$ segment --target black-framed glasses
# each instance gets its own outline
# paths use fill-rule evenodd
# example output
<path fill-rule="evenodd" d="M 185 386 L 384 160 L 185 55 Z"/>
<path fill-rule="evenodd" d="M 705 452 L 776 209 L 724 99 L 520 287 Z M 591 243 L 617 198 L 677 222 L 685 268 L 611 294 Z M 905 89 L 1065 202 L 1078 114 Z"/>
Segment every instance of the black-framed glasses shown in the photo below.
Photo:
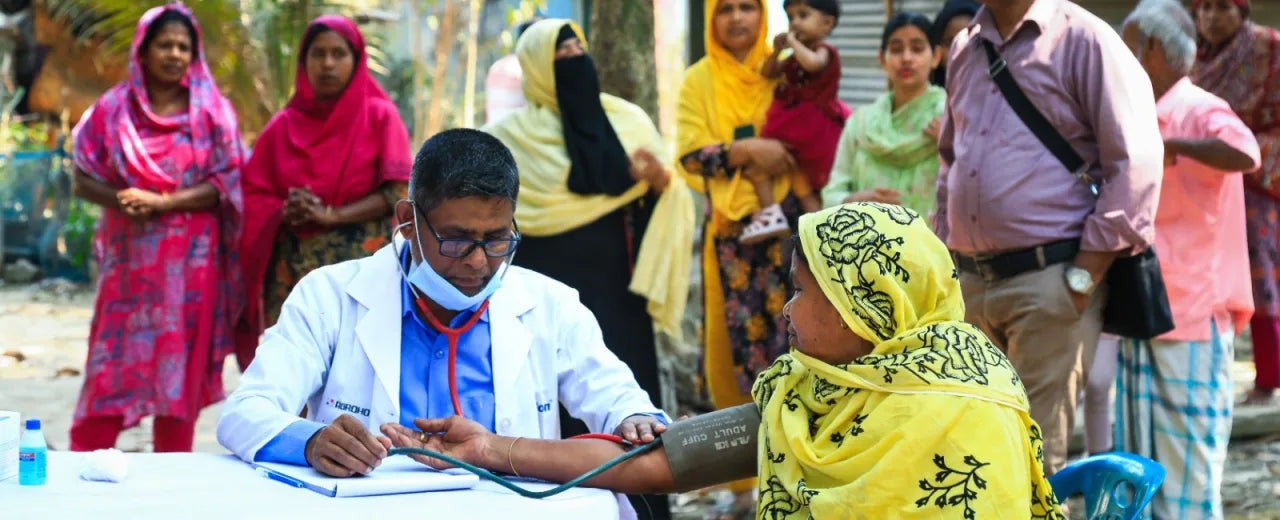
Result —
<path fill-rule="evenodd" d="M 441 237 L 423 213 L 415 208 L 424 223 L 438 243 L 439 253 L 443 256 L 453 258 L 463 258 L 471 254 L 476 247 L 481 247 L 486 256 L 492 258 L 499 258 L 508 257 L 514 254 L 521 240 L 521 236 L 517 222 L 513 219 L 512 224 L 514 231 L 512 237 L 478 240 L 467 238 L 449 238 Z"/>

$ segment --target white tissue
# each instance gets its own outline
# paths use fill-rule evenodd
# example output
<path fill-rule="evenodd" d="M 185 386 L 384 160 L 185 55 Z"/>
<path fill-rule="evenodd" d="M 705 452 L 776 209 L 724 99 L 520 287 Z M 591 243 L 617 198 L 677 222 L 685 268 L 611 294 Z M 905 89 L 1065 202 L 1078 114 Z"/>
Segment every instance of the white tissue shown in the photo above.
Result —
<path fill-rule="evenodd" d="M 104 450 L 98 450 L 84 454 L 84 463 L 79 476 L 85 480 L 94 481 L 119 482 L 127 476 L 128 470 L 128 461 L 123 452 L 113 448 Z"/>

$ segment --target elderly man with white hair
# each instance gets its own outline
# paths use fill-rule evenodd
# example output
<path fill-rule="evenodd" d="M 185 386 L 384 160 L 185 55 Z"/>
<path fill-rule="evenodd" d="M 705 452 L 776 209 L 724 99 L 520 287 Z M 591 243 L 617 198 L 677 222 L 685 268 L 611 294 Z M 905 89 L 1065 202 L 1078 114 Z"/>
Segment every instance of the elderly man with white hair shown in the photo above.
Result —
<path fill-rule="evenodd" d="M 1122 36 L 1149 75 L 1157 102 L 1157 114 L 1165 148 L 1165 168 L 1156 219 L 1156 243 L 1176 329 L 1154 340 L 1123 339 L 1119 348 L 1117 449 L 1154 458 L 1169 472 L 1149 511 L 1158 519 L 1224 518 L 1220 490 L 1229 439 L 1233 399 L 1231 374 L 1233 336 L 1248 324 L 1253 308 L 1246 243 L 1242 171 L 1254 171 L 1259 165 L 1259 146 L 1249 128 L 1236 116 L 1227 102 L 1192 84 L 1188 77 L 1196 55 L 1195 27 L 1189 14 L 1177 0 L 1144 0 L 1125 21 Z"/>

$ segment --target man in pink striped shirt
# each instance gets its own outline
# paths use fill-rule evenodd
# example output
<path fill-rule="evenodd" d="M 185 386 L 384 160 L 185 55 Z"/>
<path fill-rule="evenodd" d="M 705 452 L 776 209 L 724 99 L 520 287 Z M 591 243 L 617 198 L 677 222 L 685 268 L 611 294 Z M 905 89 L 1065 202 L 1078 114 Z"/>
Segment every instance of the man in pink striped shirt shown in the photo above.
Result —
<path fill-rule="evenodd" d="M 1081 367 L 1089 366 L 1100 332 L 1106 288 L 1102 278 L 1115 257 L 1139 253 L 1152 243 L 1163 151 L 1150 82 L 1126 45 L 1110 26 L 1086 10 L 1066 0 L 985 0 L 972 25 L 954 40 L 946 84 L 950 102 L 939 141 L 938 211 L 935 228 L 955 255 L 967 307 L 967 318 L 1005 349 L 1026 386 L 1031 401 L 1031 414 L 1043 430 L 1045 470 L 1052 473 L 1065 466 Z M 991 42 L 1022 91 L 1087 164 L 1089 177 L 1101 182 L 1097 195 L 1040 142 L 1013 110 L 990 75 L 984 40 Z"/>
<path fill-rule="evenodd" d="M 1156 246 L 1176 329 L 1153 340 L 1124 339 L 1119 346 L 1120 374 L 1117 387 L 1118 414 L 1116 448 L 1155 459 L 1168 473 L 1150 508 L 1156 518 L 1223 518 L 1221 485 L 1231 431 L 1233 339 L 1249 322 L 1254 309 L 1246 239 L 1244 190 L 1241 172 L 1256 170 L 1260 164 L 1259 143 L 1227 102 L 1194 85 L 1188 77 L 1196 56 L 1196 29 L 1191 17 L 1177 0 L 1144 0 L 1124 22 L 1123 37 L 1152 79 L 1166 159 L 1156 224 Z"/>

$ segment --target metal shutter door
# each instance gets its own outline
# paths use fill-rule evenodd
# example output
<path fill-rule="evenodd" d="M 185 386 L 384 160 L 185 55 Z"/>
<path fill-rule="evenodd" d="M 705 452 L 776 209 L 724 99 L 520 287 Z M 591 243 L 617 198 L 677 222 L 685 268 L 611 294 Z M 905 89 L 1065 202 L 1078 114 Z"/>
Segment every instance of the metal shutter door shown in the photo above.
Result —
<path fill-rule="evenodd" d="M 878 63 L 879 38 L 886 19 L 885 1 L 880 0 L 844 0 L 842 4 L 840 21 L 830 37 L 830 43 L 840 51 L 842 74 L 840 89 L 840 98 L 853 107 L 871 102 L 887 88 L 887 79 Z"/>

